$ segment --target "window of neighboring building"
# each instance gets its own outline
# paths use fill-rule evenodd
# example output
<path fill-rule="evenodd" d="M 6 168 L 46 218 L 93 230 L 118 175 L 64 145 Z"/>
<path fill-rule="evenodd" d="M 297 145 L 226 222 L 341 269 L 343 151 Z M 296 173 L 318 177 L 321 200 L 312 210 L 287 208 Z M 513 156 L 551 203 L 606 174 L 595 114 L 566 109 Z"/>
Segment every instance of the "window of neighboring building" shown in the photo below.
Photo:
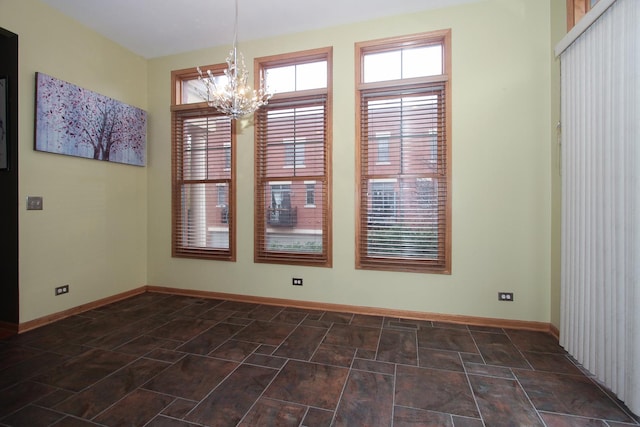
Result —
<path fill-rule="evenodd" d="M 313 182 L 305 182 L 306 188 L 306 198 L 305 207 L 315 207 L 315 182 L 311 181 Z"/>
<path fill-rule="evenodd" d="M 231 167 L 231 143 L 229 142 L 230 143 L 225 143 L 223 148 L 224 150 L 224 160 L 225 164 L 224 168 L 229 171 Z"/>
<path fill-rule="evenodd" d="M 377 140 L 377 164 L 389 164 L 389 140 L 390 132 L 376 132 L 375 136 L 374 136 Z"/>
<path fill-rule="evenodd" d="M 359 190 L 357 195 L 356 268 L 423 272 L 450 273 L 451 258 L 450 135 L 450 30 L 360 43 L 356 43 L 356 64 L 358 97 L 357 120 L 357 183 Z"/>
<path fill-rule="evenodd" d="M 233 148 L 235 144 L 235 123 L 208 106 L 197 93 L 199 86 L 197 69 L 177 70 L 172 73 L 172 104 L 171 108 L 172 122 L 172 256 L 177 257 L 200 258 L 235 261 L 235 172 L 233 166 Z M 208 67 L 217 75 L 223 72 L 225 64 Z"/>
<path fill-rule="evenodd" d="M 217 184 L 217 206 L 227 206 L 227 192 L 228 192 L 226 184 Z"/>
<path fill-rule="evenodd" d="M 397 181 L 395 180 L 380 182 L 372 179 L 370 182 L 369 192 L 371 196 L 370 213 L 367 220 L 371 223 L 394 223 L 397 217 L 396 207 L 397 187 Z"/>
<path fill-rule="evenodd" d="M 437 207 L 438 201 L 438 190 L 436 185 L 437 181 L 431 178 L 418 178 L 416 181 L 416 187 L 418 202 L 418 206 L 423 209 L 428 209 L 432 208 Z"/>
<path fill-rule="evenodd" d="M 255 221 L 255 262 L 331 266 L 331 212 L 330 208 L 331 188 L 330 176 L 331 134 L 331 72 L 332 48 L 314 50 L 255 59 L 256 81 L 263 77 L 268 88 L 276 92 L 267 105 L 256 112 L 255 117 L 256 162 Z M 314 205 L 317 209 L 303 209 Z"/>
<path fill-rule="evenodd" d="M 295 226 L 295 222 L 297 215 L 294 217 L 292 210 L 291 197 L 291 184 L 270 184 L 270 188 L 271 202 L 268 209 L 268 213 L 267 224 L 271 226 L 282 227 Z"/>

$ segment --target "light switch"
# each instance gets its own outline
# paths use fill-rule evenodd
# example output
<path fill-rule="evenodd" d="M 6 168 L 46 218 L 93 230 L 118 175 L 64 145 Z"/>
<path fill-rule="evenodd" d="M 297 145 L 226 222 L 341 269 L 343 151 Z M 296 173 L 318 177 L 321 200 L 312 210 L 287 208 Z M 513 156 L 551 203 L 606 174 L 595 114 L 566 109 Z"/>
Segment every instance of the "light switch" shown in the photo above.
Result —
<path fill-rule="evenodd" d="M 28 196 L 27 199 L 27 210 L 42 210 L 43 208 L 43 198 L 40 196 Z"/>

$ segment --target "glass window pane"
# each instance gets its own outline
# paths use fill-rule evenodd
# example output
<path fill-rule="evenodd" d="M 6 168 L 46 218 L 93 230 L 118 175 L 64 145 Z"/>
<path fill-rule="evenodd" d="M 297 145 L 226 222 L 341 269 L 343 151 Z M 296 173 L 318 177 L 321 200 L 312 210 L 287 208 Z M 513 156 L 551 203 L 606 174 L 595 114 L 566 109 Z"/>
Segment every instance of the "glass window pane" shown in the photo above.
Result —
<path fill-rule="evenodd" d="M 364 55 L 364 83 L 372 82 L 392 80 L 401 78 L 401 50 L 396 51 L 370 54 Z"/>
<path fill-rule="evenodd" d="M 409 49 L 404 49 L 402 57 L 402 78 L 420 77 L 438 75 L 442 74 L 442 45 L 440 45 Z"/>
<path fill-rule="evenodd" d="M 384 180 L 369 180 L 369 196 L 367 218 L 367 231 L 368 235 L 367 250 L 367 255 L 373 257 L 432 260 L 437 259 L 439 247 L 438 233 L 439 223 L 437 180 L 429 178 L 414 179 L 394 181 Z"/>
<path fill-rule="evenodd" d="M 199 103 L 200 102 L 206 101 L 206 87 L 204 83 L 197 78 L 189 80 L 182 80 L 182 95 L 181 104 Z M 223 75 L 213 77 L 217 87 L 223 87 L 227 81 L 227 77 Z"/>
<path fill-rule="evenodd" d="M 202 102 L 202 96 L 198 94 L 198 90 L 202 92 L 206 92 L 205 85 L 201 81 L 197 79 L 182 81 L 182 96 L 181 103 L 184 104 Z"/>
<path fill-rule="evenodd" d="M 364 68 L 363 77 L 365 83 L 419 77 L 423 77 L 443 74 L 442 49 L 442 45 L 434 45 L 423 47 L 404 49 L 400 49 L 395 51 L 378 53 L 366 54 L 364 57 Z"/>
<path fill-rule="evenodd" d="M 296 65 L 296 90 L 304 90 L 322 88 L 327 88 L 327 64 L 325 60 L 321 62 L 317 62 L 305 64 Z"/>
<path fill-rule="evenodd" d="M 228 208 L 226 204 L 218 204 L 219 196 L 228 201 L 228 185 L 223 186 L 212 184 L 186 184 L 182 187 L 181 200 L 182 213 L 178 238 L 183 247 L 229 249 L 229 241 Z"/>
<path fill-rule="evenodd" d="M 322 209 L 304 209 L 305 205 L 308 205 L 309 197 L 313 197 L 313 202 L 318 205 L 322 205 L 322 183 L 306 184 L 302 181 L 294 181 L 288 184 L 273 181 L 264 184 L 264 200 L 266 215 L 266 223 L 265 246 L 268 251 L 315 254 L 322 253 L 322 242 L 323 214 Z"/>
<path fill-rule="evenodd" d="M 301 174 L 312 175 L 320 173 L 324 167 L 324 106 L 319 106 L 277 109 L 268 111 L 266 124 L 267 130 L 265 139 L 266 145 L 266 164 L 265 176 L 271 177 L 297 175 Z"/>
<path fill-rule="evenodd" d="M 229 179 L 231 163 L 231 144 L 229 140 L 231 133 L 231 122 L 229 118 L 220 116 L 221 117 L 204 117 L 184 120 L 182 134 L 183 138 L 182 145 L 182 166 L 181 170 L 183 178 L 188 180 L 221 179 Z"/>
<path fill-rule="evenodd" d="M 269 91 L 276 93 L 288 92 L 295 91 L 295 75 L 296 73 L 295 66 L 285 66 L 287 67 L 269 68 L 265 70 L 265 84 Z"/>
<path fill-rule="evenodd" d="M 272 91 L 276 93 L 290 92 L 298 90 L 305 90 L 323 88 L 327 87 L 327 61 L 320 61 L 311 63 L 271 68 L 266 69 L 265 74 L 267 87 Z"/>

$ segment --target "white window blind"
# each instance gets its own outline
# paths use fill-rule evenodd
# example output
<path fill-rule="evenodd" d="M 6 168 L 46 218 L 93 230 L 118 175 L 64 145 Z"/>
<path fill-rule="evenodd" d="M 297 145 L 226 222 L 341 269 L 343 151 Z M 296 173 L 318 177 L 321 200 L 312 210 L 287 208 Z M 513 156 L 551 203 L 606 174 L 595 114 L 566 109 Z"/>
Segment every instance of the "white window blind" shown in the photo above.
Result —
<path fill-rule="evenodd" d="M 574 40 L 561 43 L 556 51 L 561 52 L 562 122 L 562 231 L 561 314 L 560 343 L 601 382 L 611 389 L 636 414 L 640 413 L 640 285 L 640 56 L 640 0 L 600 0 L 585 18 L 593 23 Z M 591 13 L 600 15 L 597 20 L 589 19 Z"/>

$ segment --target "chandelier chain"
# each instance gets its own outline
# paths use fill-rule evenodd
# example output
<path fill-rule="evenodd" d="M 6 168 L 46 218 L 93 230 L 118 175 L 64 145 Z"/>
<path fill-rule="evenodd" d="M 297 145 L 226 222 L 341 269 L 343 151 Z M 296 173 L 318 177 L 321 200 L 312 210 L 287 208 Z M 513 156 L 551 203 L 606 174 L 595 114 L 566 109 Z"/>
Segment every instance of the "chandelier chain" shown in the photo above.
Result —
<path fill-rule="evenodd" d="M 212 107 L 234 120 L 252 113 L 262 106 L 267 104 L 272 95 L 264 86 L 264 81 L 261 77 L 260 86 L 256 91 L 248 85 L 248 73 L 242 53 L 238 55 L 237 48 L 238 18 L 238 0 L 235 0 L 235 16 L 233 46 L 226 59 L 227 67 L 224 71 L 224 75 L 215 75 L 208 69 L 205 75 L 198 66 L 199 79 L 204 86 L 204 90 L 198 90 L 199 95 Z"/>

